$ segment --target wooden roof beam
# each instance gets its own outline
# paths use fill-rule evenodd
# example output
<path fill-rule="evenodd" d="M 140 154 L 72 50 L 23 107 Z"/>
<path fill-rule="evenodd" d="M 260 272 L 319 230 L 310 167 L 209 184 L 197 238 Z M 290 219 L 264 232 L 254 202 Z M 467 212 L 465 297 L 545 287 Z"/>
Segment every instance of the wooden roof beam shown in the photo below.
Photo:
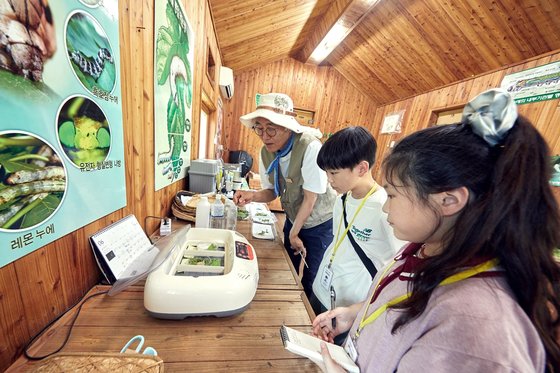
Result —
<path fill-rule="evenodd" d="M 304 63 L 309 63 L 320 64 L 344 39 L 363 19 L 379 0 L 336 0 L 333 3 L 321 18 L 311 35 L 295 57 L 300 61 Z"/>

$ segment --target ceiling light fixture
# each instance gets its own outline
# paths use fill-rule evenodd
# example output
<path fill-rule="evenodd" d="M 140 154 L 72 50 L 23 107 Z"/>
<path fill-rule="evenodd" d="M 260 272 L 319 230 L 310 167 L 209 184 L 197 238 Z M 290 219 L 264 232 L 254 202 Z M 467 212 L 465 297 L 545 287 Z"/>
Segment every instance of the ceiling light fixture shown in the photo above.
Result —
<path fill-rule="evenodd" d="M 317 64 L 321 63 L 347 35 L 350 31 L 350 27 L 346 25 L 342 21 L 338 20 L 325 36 L 318 45 L 312 53 L 310 57 L 311 61 Z"/>
<path fill-rule="evenodd" d="M 365 16 L 379 0 L 354 0 L 349 3 L 345 10 L 323 38 L 313 50 L 313 52 L 309 55 L 308 62 L 319 64 L 327 57 L 362 20 Z"/>

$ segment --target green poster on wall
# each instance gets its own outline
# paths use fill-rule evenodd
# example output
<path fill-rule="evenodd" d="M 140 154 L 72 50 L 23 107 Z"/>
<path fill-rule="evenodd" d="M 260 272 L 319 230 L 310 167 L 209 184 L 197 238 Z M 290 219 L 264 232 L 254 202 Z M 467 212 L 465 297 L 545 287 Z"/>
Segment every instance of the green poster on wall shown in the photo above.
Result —
<path fill-rule="evenodd" d="M 118 0 L 71 0 L 48 2 L 35 2 L 35 6 L 29 6 L 30 0 L 15 0 L 6 7 L 0 7 L 0 132 L 0 267 L 5 265 L 67 234 L 126 205 L 126 190 L 124 168 L 124 149 L 119 64 Z"/>
<path fill-rule="evenodd" d="M 155 98 L 154 121 L 155 173 L 155 191 L 186 177 L 186 169 L 190 164 L 192 109 L 193 85 L 194 35 L 187 17 L 179 0 L 164 0 L 155 2 L 155 49 L 154 64 L 155 68 L 154 85 Z"/>
<path fill-rule="evenodd" d="M 560 62 L 554 62 L 548 64 L 528 69 L 518 72 L 506 75 L 501 82 L 501 87 L 510 93 L 518 105 L 527 104 L 542 101 L 560 99 Z"/>
<path fill-rule="evenodd" d="M 552 167 L 553 165 L 552 176 L 550 182 L 551 185 L 556 187 L 560 187 L 560 155 L 554 155 L 556 156 L 552 156 Z"/>

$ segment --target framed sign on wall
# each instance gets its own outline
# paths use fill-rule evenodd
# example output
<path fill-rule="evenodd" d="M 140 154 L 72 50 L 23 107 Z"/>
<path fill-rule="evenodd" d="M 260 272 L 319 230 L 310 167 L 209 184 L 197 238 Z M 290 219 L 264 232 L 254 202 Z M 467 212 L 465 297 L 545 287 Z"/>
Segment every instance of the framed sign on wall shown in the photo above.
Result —
<path fill-rule="evenodd" d="M 385 134 L 400 133 L 401 131 L 402 120 L 403 120 L 405 109 L 397 112 L 391 113 L 385 116 L 382 125 L 381 134 Z"/>
<path fill-rule="evenodd" d="M 297 115 L 296 119 L 300 124 L 308 126 L 313 126 L 314 122 L 314 118 L 315 112 L 311 110 L 296 108 L 294 108 L 294 111 Z"/>
<path fill-rule="evenodd" d="M 560 99 L 560 61 L 556 61 L 548 64 L 528 69 L 515 73 L 506 75 L 501 82 L 501 88 L 508 91 L 512 96 L 518 105 L 548 100 Z"/>

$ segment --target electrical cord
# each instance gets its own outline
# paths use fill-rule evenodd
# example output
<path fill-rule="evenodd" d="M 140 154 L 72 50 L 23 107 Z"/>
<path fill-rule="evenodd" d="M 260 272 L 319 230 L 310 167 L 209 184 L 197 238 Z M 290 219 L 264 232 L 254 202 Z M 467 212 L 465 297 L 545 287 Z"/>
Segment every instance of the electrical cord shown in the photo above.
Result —
<path fill-rule="evenodd" d="M 148 216 L 145 217 L 144 222 L 144 230 L 146 233 L 147 235 L 147 229 L 146 227 L 147 219 L 151 218 L 160 220 L 160 221 L 165 218 L 164 217 L 148 215 Z"/>
<path fill-rule="evenodd" d="M 80 300 L 73 305 L 63 313 L 57 317 L 48 324 L 31 339 L 27 344 L 24 349 L 24 355 L 27 359 L 32 360 L 41 360 L 54 354 L 60 352 L 64 348 L 68 341 L 78 316 L 80 313 L 83 305 L 90 299 L 97 296 L 107 294 L 109 291 L 103 291 L 96 293 L 92 294 L 85 298 L 78 308 L 76 313 L 70 323 L 68 331 L 62 344 L 58 349 L 45 355 L 39 356 L 33 356 L 29 354 L 28 350 L 37 339 L 41 336 L 56 322 L 62 318 L 65 314 L 76 306 L 80 301 Z"/>
<path fill-rule="evenodd" d="M 69 328 L 64 340 L 59 348 L 54 351 L 42 356 L 34 356 L 30 355 L 28 351 L 36 340 L 40 337 L 55 323 L 59 320 L 69 311 L 75 307 L 81 300 L 77 302 L 64 312 L 50 322 L 29 341 L 26 345 L 23 352 L 25 357 L 30 360 L 41 360 L 54 354 L 60 352 L 64 348 L 68 341 L 72 331 L 75 323 L 81 311 L 83 305 L 90 299 L 97 296 L 107 294 L 108 290 L 92 294 L 86 297 L 80 305 L 70 323 Z M 165 218 L 162 217 L 149 215 L 145 217 L 144 222 L 144 230 L 146 233 L 146 227 L 147 219 L 150 218 L 161 220 Z"/>

